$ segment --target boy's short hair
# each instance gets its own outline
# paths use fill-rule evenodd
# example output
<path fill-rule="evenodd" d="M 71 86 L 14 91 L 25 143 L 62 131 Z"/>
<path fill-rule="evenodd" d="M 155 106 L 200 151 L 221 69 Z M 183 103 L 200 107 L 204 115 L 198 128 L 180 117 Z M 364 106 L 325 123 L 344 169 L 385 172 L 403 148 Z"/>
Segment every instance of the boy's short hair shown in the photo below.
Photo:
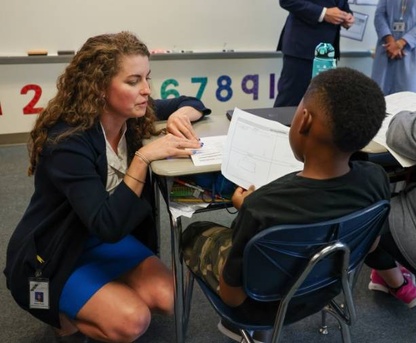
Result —
<path fill-rule="evenodd" d="M 377 83 L 367 76 L 356 70 L 345 67 L 340 67 L 320 73 L 312 79 L 304 97 L 304 102 L 316 102 L 328 117 L 328 123 L 332 129 L 334 145 L 344 152 L 354 152 L 359 150 L 366 146 L 376 134 L 379 130 L 386 115 L 386 105 L 384 96 Z"/>

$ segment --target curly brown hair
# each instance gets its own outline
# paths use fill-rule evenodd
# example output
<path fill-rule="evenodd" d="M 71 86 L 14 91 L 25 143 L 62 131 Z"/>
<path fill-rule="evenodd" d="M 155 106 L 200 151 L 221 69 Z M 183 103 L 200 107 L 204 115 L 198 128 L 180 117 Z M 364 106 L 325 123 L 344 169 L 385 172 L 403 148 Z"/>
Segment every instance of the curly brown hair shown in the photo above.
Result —
<path fill-rule="evenodd" d="M 96 122 L 105 105 L 102 95 L 108 87 L 113 77 L 119 72 L 121 60 L 124 56 L 138 55 L 150 57 L 150 53 L 146 45 L 136 36 L 129 32 L 119 32 L 121 33 L 99 35 L 88 39 L 76 54 L 57 81 L 57 94 L 49 101 L 47 105 L 39 115 L 33 129 L 30 133 L 29 150 L 30 159 L 29 176 L 34 174 L 41 151 L 46 143 L 55 143 L 76 133 L 91 128 Z M 143 139 L 158 134 L 154 127 L 154 123 L 156 119 L 151 100 L 144 117 L 128 119 L 126 137 L 129 151 L 133 152 L 141 146 Z M 56 123 L 61 121 L 66 122 L 71 128 L 54 138 L 48 137 L 48 132 Z"/>

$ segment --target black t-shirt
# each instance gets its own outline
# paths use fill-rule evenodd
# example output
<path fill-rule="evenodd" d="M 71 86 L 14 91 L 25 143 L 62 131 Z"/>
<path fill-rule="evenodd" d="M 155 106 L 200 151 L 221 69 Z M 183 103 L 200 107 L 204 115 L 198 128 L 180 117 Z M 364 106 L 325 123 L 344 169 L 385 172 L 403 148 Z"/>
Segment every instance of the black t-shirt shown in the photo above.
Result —
<path fill-rule="evenodd" d="M 247 197 L 231 227 L 234 231 L 232 247 L 223 270 L 223 276 L 226 283 L 232 287 L 242 287 L 242 270 L 243 252 L 246 245 L 251 238 L 260 231 L 272 226 L 282 224 L 303 224 L 324 221 L 340 217 L 364 208 L 380 200 L 390 199 L 389 181 L 385 171 L 379 166 L 370 162 L 356 161 L 350 163 L 351 170 L 343 176 L 327 180 L 320 180 L 304 178 L 292 173 L 282 177 L 260 188 Z"/>
<path fill-rule="evenodd" d="M 282 224 L 303 224 L 324 221 L 340 217 L 364 208 L 380 200 L 390 198 L 389 182 L 386 174 L 381 167 L 369 162 L 356 161 L 350 164 L 351 168 L 350 172 L 340 177 L 327 180 L 319 180 L 304 178 L 292 173 L 278 179 L 260 188 L 245 199 L 237 218 L 232 222 L 233 234 L 233 243 L 223 271 L 223 276 L 226 283 L 235 287 L 242 287 L 242 265 L 244 248 L 250 239 L 258 232 L 272 226 Z M 292 299 L 288 308 L 284 323 L 294 322 L 317 312 L 340 292 L 341 287 L 338 282 L 317 291 Z M 279 302 L 260 302 L 247 298 L 245 302 L 237 308 L 241 316 L 256 320 L 260 323 L 269 322 L 272 326 L 275 316 L 275 312 Z"/>

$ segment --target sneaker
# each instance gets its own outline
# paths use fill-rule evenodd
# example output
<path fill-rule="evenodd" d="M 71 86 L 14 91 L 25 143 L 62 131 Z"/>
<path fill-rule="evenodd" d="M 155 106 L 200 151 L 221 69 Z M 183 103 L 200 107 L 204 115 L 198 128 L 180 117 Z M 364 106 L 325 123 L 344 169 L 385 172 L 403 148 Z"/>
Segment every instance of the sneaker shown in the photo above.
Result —
<path fill-rule="evenodd" d="M 405 303 L 406 303 L 409 308 L 413 308 L 416 304 L 416 287 L 411 277 L 405 274 L 403 274 L 407 282 L 408 283 L 402 286 L 397 290 L 390 290 L 390 293 L 398 299 Z"/>
<path fill-rule="evenodd" d="M 415 275 L 412 273 L 406 268 L 402 266 L 399 266 L 400 269 L 403 275 L 408 277 L 415 286 L 416 284 L 416 282 Z"/>
<path fill-rule="evenodd" d="M 242 341 L 243 337 L 240 332 L 239 328 L 234 325 L 226 320 L 221 319 L 217 326 L 219 331 L 226 336 L 235 341 L 240 342 Z M 274 330 L 262 330 L 260 331 L 255 331 L 252 336 L 255 343 L 266 343 L 271 342 L 272 335 Z"/>
<path fill-rule="evenodd" d="M 372 269 L 370 277 L 370 281 L 368 287 L 369 290 L 376 291 L 380 291 L 385 293 L 389 293 L 389 289 L 383 278 L 379 275 L 375 269 Z"/>
<path fill-rule="evenodd" d="M 388 286 L 381 276 L 378 274 L 376 270 L 372 269 L 370 277 L 370 282 L 368 286 L 368 289 L 374 291 L 380 291 L 386 293 L 390 293 L 389 287 Z M 413 284 L 416 284 L 415 279 L 415 277 L 409 270 L 402 266 L 399 266 L 400 269 L 403 275 L 410 279 Z"/>
<path fill-rule="evenodd" d="M 374 268 L 371 272 L 370 281 L 368 286 L 369 290 L 380 291 L 385 293 L 389 293 L 406 304 L 409 308 L 413 308 L 416 304 L 416 293 L 415 276 L 408 270 L 404 267 L 400 265 L 400 269 L 403 275 L 407 282 L 407 284 L 401 287 L 395 291 L 389 288 L 388 286 Z"/>

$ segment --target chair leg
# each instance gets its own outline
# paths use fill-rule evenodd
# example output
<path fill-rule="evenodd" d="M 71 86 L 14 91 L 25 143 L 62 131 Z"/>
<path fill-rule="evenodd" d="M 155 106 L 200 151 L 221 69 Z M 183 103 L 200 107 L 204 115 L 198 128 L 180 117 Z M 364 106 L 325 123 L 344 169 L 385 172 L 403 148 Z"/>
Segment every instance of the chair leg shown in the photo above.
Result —
<path fill-rule="evenodd" d="M 328 333 L 328 327 L 326 323 L 327 314 L 325 310 L 322 310 L 321 313 L 321 326 L 319 330 L 320 333 L 324 335 L 327 335 Z"/>
<path fill-rule="evenodd" d="M 343 343 L 351 343 L 351 339 L 350 328 L 345 322 L 341 321 L 339 321 L 340 327 Z"/>
<path fill-rule="evenodd" d="M 241 339 L 240 343 L 254 343 L 254 340 L 248 331 L 241 329 L 240 328 L 240 332 L 242 335 L 242 341 Z"/>
<path fill-rule="evenodd" d="M 344 320 L 343 316 L 342 316 L 330 306 L 327 306 L 324 311 L 327 312 L 334 317 L 337 321 L 341 332 L 342 338 L 343 343 L 351 343 L 350 325 Z"/>
<path fill-rule="evenodd" d="M 183 320 L 184 336 L 186 336 L 189 320 L 191 307 L 193 291 L 194 281 L 194 277 L 192 273 L 188 270 L 187 269 L 186 275 L 184 291 L 184 307 Z"/>

